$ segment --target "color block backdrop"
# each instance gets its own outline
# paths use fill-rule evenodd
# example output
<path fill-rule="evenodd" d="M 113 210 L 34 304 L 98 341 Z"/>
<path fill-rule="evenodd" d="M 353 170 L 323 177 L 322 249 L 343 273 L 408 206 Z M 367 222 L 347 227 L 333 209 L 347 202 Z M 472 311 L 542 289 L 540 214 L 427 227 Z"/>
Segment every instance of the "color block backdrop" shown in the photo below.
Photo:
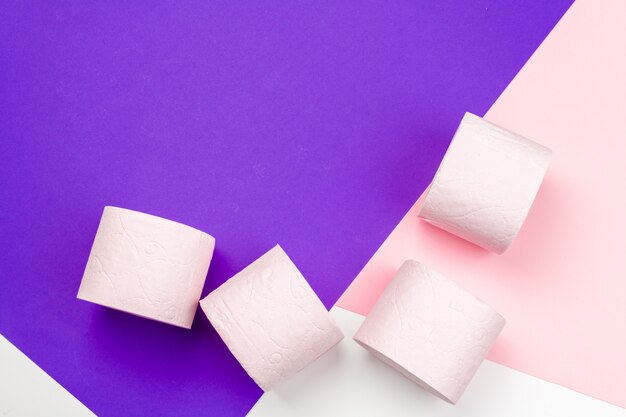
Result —
<path fill-rule="evenodd" d="M 464 110 L 483 115 L 569 6 L 570 1 L 456 1 L 431 2 L 256 2 L 246 5 L 198 2 L 147 4 L 72 2 L 4 2 L 0 17 L 0 332 L 98 415 L 244 415 L 261 394 L 199 312 L 191 332 L 138 318 L 76 300 L 75 296 L 104 204 L 117 205 L 181 221 L 216 236 L 217 246 L 204 295 L 278 242 L 283 246 L 328 307 L 332 305 L 425 188 L 431 178 Z"/>
<path fill-rule="evenodd" d="M 494 255 L 416 218 L 422 201 L 417 201 L 339 300 L 337 305 L 362 314 L 367 313 L 400 265 L 408 258 L 417 259 L 448 276 L 491 305 L 508 320 L 488 358 L 507 366 L 626 408 L 626 388 L 623 383 L 626 372 L 626 315 L 623 244 L 626 227 L 626 194 L 615 186 L 625 179 L 626 131 L 623 122 L 626 118 L 626 3 L 622 0 L 577 0 L 486 114 L 486 119 L 507 127 L 552 149 L 553 155 L 548 172 L 522 230 L 509 249 L 503 255 Z"/>

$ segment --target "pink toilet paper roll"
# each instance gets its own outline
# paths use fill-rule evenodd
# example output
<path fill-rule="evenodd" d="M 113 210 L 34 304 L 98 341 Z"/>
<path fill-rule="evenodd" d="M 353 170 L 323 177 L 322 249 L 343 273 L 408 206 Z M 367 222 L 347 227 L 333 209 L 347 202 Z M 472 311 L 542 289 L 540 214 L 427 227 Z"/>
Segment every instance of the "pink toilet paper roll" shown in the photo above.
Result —
<path fill-rule="evenodd" d="M 247 372 L 263 390 L 267 391 L 283 380 L 293 375 L 323 354 L 343 338 L 343 334 L 302 275 L 280 246 L 276 246 L 200 301 L 202 309 L 230 350 Z"/>
<path fill-rule="evenodd" d="M 96 235 L 78 293 L 78 298 L 139 316 L 186 328 L 191 327 L 215 245 L 215 239 L 208 234 L 179 223 L 139 212 L 115 207 L 105 207 Z"/>
<path fill-rule="evenodd" d="M 525 219 L 546 172 L 551 155 L 550 149 L 506 130 L 470 113 L 466 113 L 453 139 L 425 198 L 418 216 L 447 231 L 496 253 L 503 253 L 515 238 Z"/>
<path fill-rule="evenodd" d="M 505 324 L 504 319 L 490 307 L 438 273 L 415 261 L 409 260 L 402 265 L 354 336 L 354 340 L 378 358 L 433 394 L 453 404 L 457 402 Z"/>

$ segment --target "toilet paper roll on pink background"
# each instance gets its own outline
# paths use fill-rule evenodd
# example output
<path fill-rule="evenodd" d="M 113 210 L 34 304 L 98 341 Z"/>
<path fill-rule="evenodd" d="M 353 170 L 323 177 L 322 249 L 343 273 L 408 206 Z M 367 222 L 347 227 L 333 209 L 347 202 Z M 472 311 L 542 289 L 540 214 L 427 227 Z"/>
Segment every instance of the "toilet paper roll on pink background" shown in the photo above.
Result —
<path fill-rule="evenodd" d="M 451 233 L 499 254 L 507 249 L 517 234 L 525 219 L 540 186 L 548 166 L 551 155 L 551 150 L 539 144 L 504 129 L 470 113 L 466 113 L 435 176 L 419 213 L 419 217 Z"/>
<path fill-rule="evenodd" d="M 203 310 L 214 327 L 233 354 L 256 383 L 265 391 L 293 375 L 323 354 L 343 338 L 343 334 L 305 279 L 280 246 L 276 246 L 200 301 Z"/>
<path fill-rule="evenodd" d="M 409 260 L 402 265 L 354 336 L 354 340 L 374 355 L 428 391 L 453 404 L 457 402 L 490 349 L 504 326 L 505 320 L 493 309 L 440 274 L 415 261 Z"/>
<path fill-rule="evenodd" d="M 176 222 L 139 212 L 115 207 L 105 207 L 96 235 L 78 293 L 78 298 L 139 316 L 190 329 L 193 320 L 215 246 L 215 239 L 206 233 Z"/>

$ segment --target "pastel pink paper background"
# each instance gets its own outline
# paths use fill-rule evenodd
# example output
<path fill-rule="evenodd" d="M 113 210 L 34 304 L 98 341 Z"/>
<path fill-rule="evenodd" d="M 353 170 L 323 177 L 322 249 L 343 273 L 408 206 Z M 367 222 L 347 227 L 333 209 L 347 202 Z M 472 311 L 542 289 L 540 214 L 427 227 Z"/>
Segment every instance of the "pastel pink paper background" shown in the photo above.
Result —
<path fill-rule="evenodd" d="M 506 254 L 495 255 L 419 220 L 417 214 L 421 200 L 416 203 L 336 304 L 359 314 L 366 314 L 402 262 L 411 257 L 441 272 L 490 304 L 506 318 L 507 325 L 489 356 L 491 360 L 626 408 L 626 258 L 623 241 L 626 231 L 626 128 L 626 2 L 622 0 L 579 0 L 572 7 L 485 116 L 489 120 L 549 147 L 554 151 L 551 166 L 525 224 Z"/>

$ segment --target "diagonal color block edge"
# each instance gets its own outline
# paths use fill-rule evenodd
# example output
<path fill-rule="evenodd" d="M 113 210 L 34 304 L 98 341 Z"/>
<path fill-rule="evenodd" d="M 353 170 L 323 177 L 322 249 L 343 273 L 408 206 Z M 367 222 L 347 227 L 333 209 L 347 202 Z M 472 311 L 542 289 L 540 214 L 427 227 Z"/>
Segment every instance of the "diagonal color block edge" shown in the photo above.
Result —
<path fill-rule="evenodd" d="M 626 285 L 623 279 L 623 256 L 620 249 L 626 224 L 623 214 L 626 209 L 626 198 L 615 187 L 614 179 L 626 177 L 622 156 L 626 153 L 623 119 L 626 114 L 626 52 L 626 29 L 622 21 L 626 13 L 626 3 L 618 0 L 579 0 L 569 11 L 490 110 L 486 118 L 552 148 L 554 152 L 553 163 L 527 221 L 510 251 L 498 258 L 455 237 L 433 228 L 417 219 L 421 199 L 416 203 L 336 304 L 362 314 L 367 312 L 396 269 L 406 257 L 413 257 L 441 270 L 490 303 L 507 318 L 508 324 L 490 357 L 494 361 L 626 408 L 626 392 L 623 388 L 623 376 L 626 371 L 626 333 L 622 331 L 626 321 L 626 305 L 623 301 Z"/>

